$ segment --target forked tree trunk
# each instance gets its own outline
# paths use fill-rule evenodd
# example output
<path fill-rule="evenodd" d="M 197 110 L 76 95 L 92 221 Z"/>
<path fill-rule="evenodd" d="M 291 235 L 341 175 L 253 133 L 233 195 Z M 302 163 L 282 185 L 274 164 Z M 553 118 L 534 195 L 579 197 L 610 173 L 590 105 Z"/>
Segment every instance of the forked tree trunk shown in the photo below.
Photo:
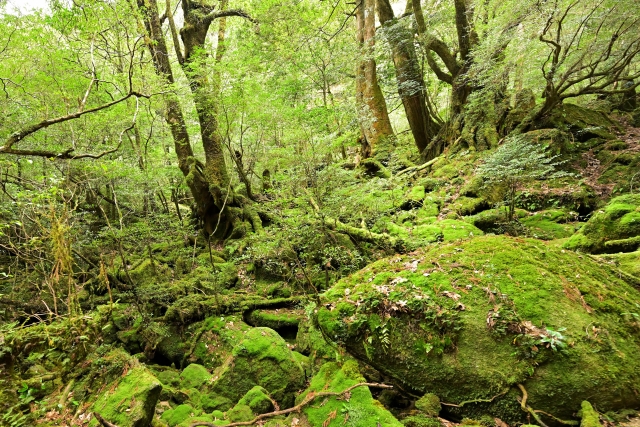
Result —
<path fill-rule="evenodd" d="M 215 219 L 217 208 L 214 200 L 209 190 L 209 186 L 206 178 L 202 172 L 202 165 L 196 160 L 191 146 L 184 116 L 178 100 L 173 94 L 166 94 L 165 99 L 166 109 L 165 114 L 174 142 L 179 167 L 184 176 L 193 196 L 198 217 L 204 222 L 205 228 L 210 228 Z M 138 0 L 138 7 L 143 14 L 143 18 L 147 33 L 146 40 L 157 74 L 164 79 L 168 85 L 174 85 L 174 78 L 170 64 L 167 46 L 162 31 L 156 0 Z"/>
<path fill-rule="evenodd" d="M 374 58 L 375 36 L 375 0 L 359 0 L 360 2 L 356 10 L 357 34 L 357 39 L 360 50 L 360 58 L 356 71 L 356 98 L 358 113 L 358 118 L 362 135 L 363 157 L 373 157 L 383 162 L 387 160 L 395 145 L 395 138 L 388 115 L 387 105 L 377 80 L 376 63 Z"/>

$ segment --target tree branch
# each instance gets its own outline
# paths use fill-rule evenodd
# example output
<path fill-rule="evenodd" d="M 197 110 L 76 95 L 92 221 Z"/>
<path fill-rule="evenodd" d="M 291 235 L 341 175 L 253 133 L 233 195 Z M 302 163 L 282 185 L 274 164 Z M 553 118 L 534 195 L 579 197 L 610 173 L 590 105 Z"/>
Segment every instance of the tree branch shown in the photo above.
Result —
<path fill-rule="evenodd" d="M 285 415 L 294 412 L 299 412 L 304 407 L 308 405 L 316 399 L 322 397 L 341 396 L 356 388 L 364 386 L 378 388 L 390 389 L 394 386 L 378 383 L 359 383 L 347 388 L 341 392 L 322 392 L 318 393 L 310 392 L 301 403 L 289 409 L 281 410 L 259 415 L 251 421 L 231 423 L 223 426 L 208 422 L 199 422 L 193 423 L 190 427 L 204 426 L 211 427 L 225 427 L 248 426 L 256 424 L 259 421 L 263 419 L 281 415 Z"/>
<path fill-rule="evenodd" d="M 79 118 L 84 115 L 107 109 L 132 97 L 139 97 L 150 98 L 150 95 L 145 95 L 135 91 L 131 91 L 126 95 L 109 103 L 85 110 L 81 109 L 74 113 L 59 117 L 45 120 L 27 127 L 10 135 L 3 146 L 0 147 L 0 154 L 6 153 L 11 154 L 17 154 L 15 153 L 11 153 L 13 145 L 28 136 L 42 129 L 58 123 L 60 123 Z M 73 150 L 66 152 L 67 156 Z M 53 155 L 53 157 L 57 157 L 58 152 Z M 38 154 L 30 154 L 34 156 Z"/>
<path fill-rule="evenodd" d="M 209 23 L 216 19 L 224 17 L 232 17 L 232 16 L 244 18 L 257 25 L 258 21 L 253 18 L 246 12 L 241 9 L 231 9 L 229 10 L 220 10 L 209 14 L 202 20 L 206 23 L 207 22 Z"/>

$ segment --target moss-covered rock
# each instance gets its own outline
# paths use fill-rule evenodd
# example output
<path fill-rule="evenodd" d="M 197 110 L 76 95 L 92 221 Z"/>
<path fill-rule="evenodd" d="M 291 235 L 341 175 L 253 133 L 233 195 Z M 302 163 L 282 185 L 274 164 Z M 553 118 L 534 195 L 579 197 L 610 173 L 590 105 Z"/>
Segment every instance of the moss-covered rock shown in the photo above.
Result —
<path fill-rule="evenodd" d="M 334 396 L 323 400 L 319 399 L 317 403 L 306 406 L 303 412 L 311 426 L 317 426 L 336 427 L 345 425 L 361 427 L 381 425 L 387 427 L 400 427 L 401 423 L 377 401 L 373 399 L 370 390 L 366 387 L 357 387 L 351 391 L 350 397 L 339 400 Z M 313 378 L 309 386 L 297 399 L 297 403 L 301 402 L 311 393 L 325 392 L 326 391 L 339 393 L 354 385 L 365 381 L 358 369 L 357 363 L 353 360 L 347 360 L 342 367 L 334 362 L 326 363 Z"/>
<path fill-rule="evenodd" d="M 167 423 L 169 427 L 173 427 L 177 426 L 189 418 L 200 414 L 200 411 L 199 411 L 188 404 L 181 404 L 172 409 L 170 409 L 164 412 L 161 417 L 161 420 Z"/>
<path fill-rule="evenodd" d="M 147 427 L 152 420 L 156 403 L 162 389 L 161 382 L 144 367 L 136 367 L 128 372 L 118 383 L 116 387 L 109 389 L 100 396 L 92 406 L 91 410 L 101 415 L 104 419 L 121 427 Z M 94 418 L 90 425 L 94 427 L 100 425 Z"/>
<path fill-rule="evenodd" d="M 592 253 L 632 252 L 640 248 L 640 210 L 640 194 L 631 194 L 613 198 L 607 206 L 596 212 L 584 226 L 566 242 L 565 248 L 575 250 Z"/>
<path fill-rule="evenodd" d="M 581 404 L 581 418 L 580 427 L 601 427 L 599 415 L 594 409 L 592 405 L 587 401 L 583 401 Z"/>
<path fill-rule="evenodd" d="M 180 384 L 182 388 L 188 389 L 193 388 L 198 389 L 207 383 L 211 379 L 211 375 L 207 369 L 204 366 L 194 363 L 189 365 L 181 372 L 180 377 Z"/>
<path fill-rule="evenodd" d="M 263 386 L 282 408 L 292 406 L 296 392 L 302 388 L 305 380 L 304 370 L 296 360 L 284 339 L 271 329 L 259 327 L 251 329 L 245 333 L 244 338 L 233 349 L 232 354 L 221 367 L 214 372 L 214 381 L 211 387 L 212 391 L 233 401 L 237 401 L 246 393 L 256 385 Z"/>
<path fill-rule="evenodd" d="M 303 310 L 297 309 L 258 309 L 256 310 L 252 310 L 245 315 L 248 323 L 253 326 L 267 327 L 272 329 L 289 328 L 297 328 L 300 321 L 304 314 Z"/>
<path fill-rule="evenodd" d="M 487 413 L 507 421 L 521 421 L 526 417 L 517 400 L 520 393 L 515 384 L 524 384 L 528 392 L 530 407 L 568 419 L 587 396 L 604 411 L 640 405 L 637 391 L 640 378 L 640 361 L 634 356 L 640 349 L 637 323 L 623 313 L 636 312 L 640 293 L 617 277 L 607 266 L 577 254 L 537 240 L 484 236 L 460 242 L 431 247 L 407 257 L 395 257 L 377 262 L 338 283 L 323 296 L 324 304 L 318 311 L 318 322 L 327 335 L 342 345 L 352 354 L 417 393 L 434 393 L 444 401 L 458 404 L 468 400 L 488 399 L 492 402 L 465 404 L 462 408 L 448 407 L 448 411 L 473 418 Z"/>
<path fill-rule="evenodd" d="M 187 358 L 188 361 L 200 364 L 209 369 L 213 369 L 221 365 L 231 353 L 234 346 L 243 339 L 243 333 L 251 328 L 239 316 L 233 315 L 229 316 L 212 316 L 207 318 L 203 321 L 190 325 L 189 330 L 192 342 L 189 356 Z"/>
<path fill-rule="evenodd" d="M 255 386 L 245 394 L 240 400 L 237 405 L 244 405 L 250 408 L 252 414 L 261 414 L 273 411 L 274 409 L 273 403 L 270 398 L 267 391 L 263 387 L 259 386 Z"/>
<path fill-rule="evenodd" d="M 586 141 L 592 138 L 615 139 L 612 130 L 616 128 L 615 123 L 610 120 L 607 115 L 599 111 L 586 108 L 574 104 L 566 103 L 557 107 L 549 116 L 542 126 L 570 132 L 577 141 Z"/>
<path fill-rule="evenodd" d="M 428 416 L 434 417 L 438 416 L 441 409 L 441 405 L 440 400 L 435 394 L 427 393 L 418 400 L 415 403 L 416 408 Z"/>

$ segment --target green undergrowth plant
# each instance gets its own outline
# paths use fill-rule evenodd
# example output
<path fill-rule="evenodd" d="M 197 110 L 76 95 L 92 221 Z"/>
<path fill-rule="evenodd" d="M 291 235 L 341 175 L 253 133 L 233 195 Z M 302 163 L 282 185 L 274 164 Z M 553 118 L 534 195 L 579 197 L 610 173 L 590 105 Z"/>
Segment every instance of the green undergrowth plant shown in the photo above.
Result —
<path fill-rule="evenodd" d="M 484 178 L 486 184 L 494 188 L 507 208 L 507 221 L 513 221 L 515 210 L 517 194 L 523 184 L 536 180 L 543 179 L 562 178 L 570 173 L 556 169 L 564 162 L 556 160 L 559 156 L 548 156 L 545 146 L 533 143 L 522 135 L 516 135 L 508 138 L 506 142 L 489 155 L 479 167 L 477 173 Z"/>

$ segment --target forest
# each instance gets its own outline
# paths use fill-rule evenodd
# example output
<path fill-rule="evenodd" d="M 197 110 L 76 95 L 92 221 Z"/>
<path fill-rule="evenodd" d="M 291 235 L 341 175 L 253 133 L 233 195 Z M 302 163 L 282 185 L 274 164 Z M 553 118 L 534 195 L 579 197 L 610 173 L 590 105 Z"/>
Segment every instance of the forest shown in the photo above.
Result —
<path fill-rule="evenodd" d="M 640 11 L 636 0 L 50 0 L 45 8 L 24 9 L 14 0 L 0 1 L 0 426 L 175 427 L 217 426 L 300 427 L 640 427 L 640 52 Z"/>

